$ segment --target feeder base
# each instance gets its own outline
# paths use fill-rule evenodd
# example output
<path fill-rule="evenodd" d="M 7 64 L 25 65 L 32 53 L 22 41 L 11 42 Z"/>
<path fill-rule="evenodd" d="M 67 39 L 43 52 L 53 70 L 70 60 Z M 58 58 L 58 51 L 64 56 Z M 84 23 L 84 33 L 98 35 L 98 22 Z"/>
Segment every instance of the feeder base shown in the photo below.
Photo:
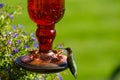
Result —
<path fill-rule="evenodd" d="M 49 54 L 41 54 L 41 55 L 39 54 L 35 54 L 36 56 L 37 57 L 32 59 L 34 60 L 31 60 L 31 55 L 35 55 L 34 54 L 30 54 L 25 56 L 19 57 L 15 60 L 15 63 L 24 69 L 26 69 L 26 70 L 38 73 L 48 74 L 51 73 L 56 73 L 64 70 L 67 69 L 68 66 L 67 63 L 66 59 L 67 61 L 67 56 L 64 55 L 58 56 L 62 58 L 58 61 L 55 61 L 54 58 L 55 57 L 51 58 L 51 53 Z M 56 52 L 55 54 L 52 56 L 56 55 Z"/>

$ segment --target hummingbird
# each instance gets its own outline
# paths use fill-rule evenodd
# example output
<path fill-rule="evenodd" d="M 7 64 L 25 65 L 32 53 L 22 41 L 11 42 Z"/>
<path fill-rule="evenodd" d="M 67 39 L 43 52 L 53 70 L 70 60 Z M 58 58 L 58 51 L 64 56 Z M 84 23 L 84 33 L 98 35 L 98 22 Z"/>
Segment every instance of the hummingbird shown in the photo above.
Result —
<path fill-rule="evenodd" d="M 73 56 L 71 48 L 65 48 L 66 51 L 67 49 L 67 60 L 68 66 L 72 74 L 76 79 L 77 76 L 77 68 L 75 60 Z"/>

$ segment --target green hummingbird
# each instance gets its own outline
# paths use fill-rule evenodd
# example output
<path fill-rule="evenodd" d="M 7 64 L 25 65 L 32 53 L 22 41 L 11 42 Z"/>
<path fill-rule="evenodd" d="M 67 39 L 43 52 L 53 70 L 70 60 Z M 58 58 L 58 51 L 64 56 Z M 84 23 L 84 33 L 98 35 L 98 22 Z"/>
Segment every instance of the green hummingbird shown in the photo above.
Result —
<path fill-rule="evenodd" d="M 68 66 L 72 74 L 76 79 L 77 76 L 77 68 L 75 60 L 73 56 L 71 48 L 67 48 L 64 50 L 67 50 L 67 60 Z"/>

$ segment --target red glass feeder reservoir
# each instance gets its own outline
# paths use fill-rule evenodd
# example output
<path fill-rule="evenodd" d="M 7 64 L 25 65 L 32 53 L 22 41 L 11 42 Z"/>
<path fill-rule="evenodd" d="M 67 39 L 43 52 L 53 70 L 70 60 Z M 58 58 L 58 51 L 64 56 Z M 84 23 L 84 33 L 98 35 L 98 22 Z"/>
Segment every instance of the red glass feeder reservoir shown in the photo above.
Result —
<path fill-rule="evenodd" d="M 52 44 L 54 39 L 56 35 L 55 24 L 56 23 L 63 17 L 64 13 L 64 0 L 28 0 L 28 12 L 30 17 L 37 25 L 36 36 L 39 43 L 39 51 L 35 50 L 34 51 L 30 51 L 30 54 L 17 58 L 15 62 L 19 65 L 25 69 L 35 72 L 44 73 L 50 73 L 59 72 L 65 70 L 67 67 L 67 60 L 66 62 L 67 57 L 59 52 L 63 52 L 62 51 L 52 50 Z"/>

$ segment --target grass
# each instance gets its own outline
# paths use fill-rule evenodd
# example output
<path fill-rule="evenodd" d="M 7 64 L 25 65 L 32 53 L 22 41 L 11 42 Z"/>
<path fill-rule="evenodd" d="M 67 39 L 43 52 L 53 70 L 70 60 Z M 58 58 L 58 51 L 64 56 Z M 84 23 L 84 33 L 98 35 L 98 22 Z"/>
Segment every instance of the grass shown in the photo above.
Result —
<path fill-rule="evenodd" d="M 73 49 L 73 53 L 75 57 L 78 69 L 78 80 L 107 80 L 116 66 L 119 64 L 120 64 L 120 38 L 120 1 L 118 0 L 66 0 L 66 10 L 64 18 L 58 23 L 56 25 L 57 34 L 56 38 L 54 42 L 54 46 L 59 43 L 64 43 L 66 47 L 70 47 Z M 36 26 L 30 19 L 27 13 L 27 8 L 26 10 L 27 4 L 27 0 L 3 0 L 4 2 L 14 6 L 18 5 L 20 3 L 23 8 L 22 15 L 18 16 L 14 22 L 14 24 L 19 24 L 19 23 L 24 25 L 27 32 L 35 32 Z M 74 80 L 73 76 L 72 76 L 68 70 L 67 69 L 66 75 L 62 77 L 65 78 L 62 80 Z"/>

